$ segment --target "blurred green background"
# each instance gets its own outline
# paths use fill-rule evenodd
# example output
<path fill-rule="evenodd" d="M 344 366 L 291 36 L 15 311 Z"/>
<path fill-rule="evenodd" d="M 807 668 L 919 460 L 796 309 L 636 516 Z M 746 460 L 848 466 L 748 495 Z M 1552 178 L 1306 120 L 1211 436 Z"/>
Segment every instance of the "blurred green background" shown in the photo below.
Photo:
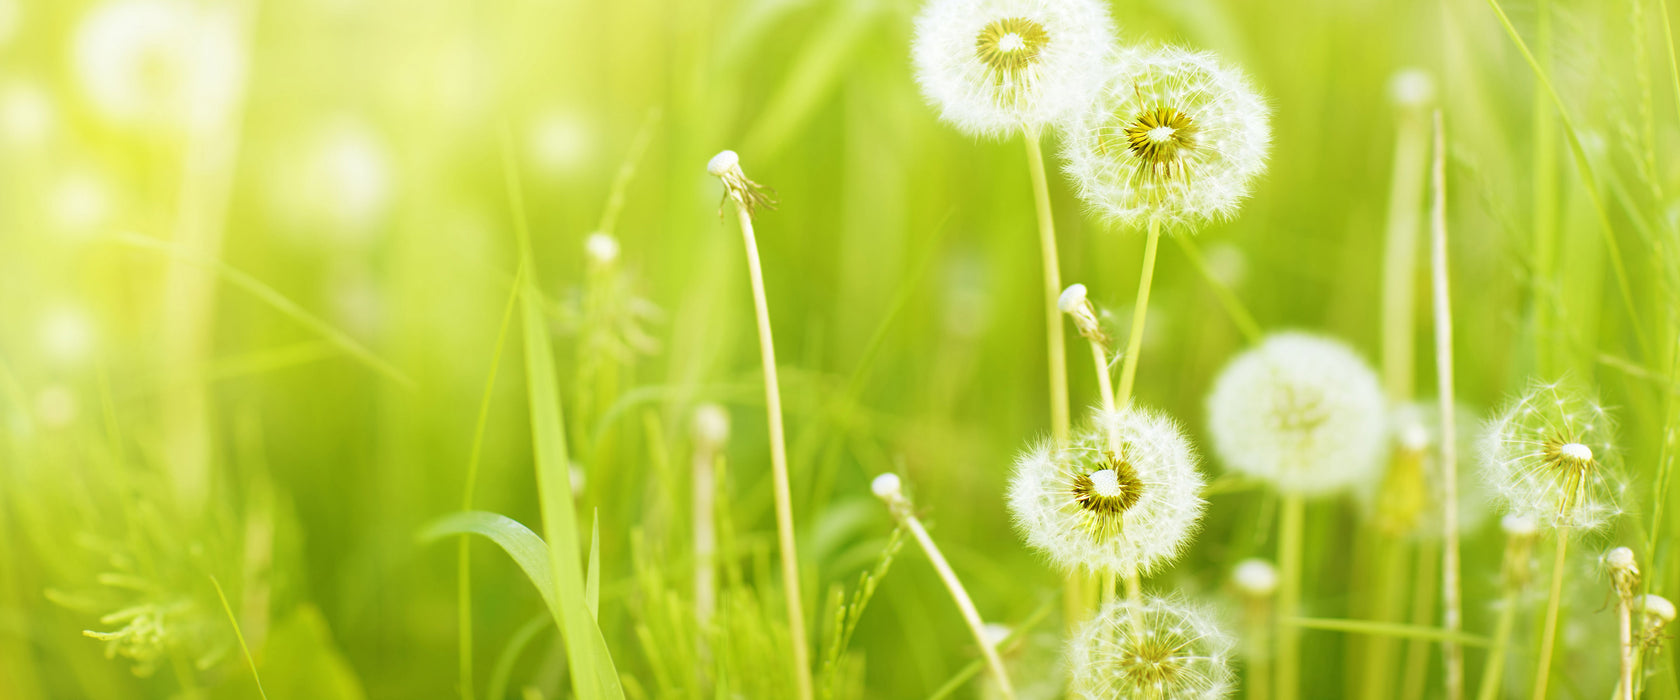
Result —
<path fill-rule="evenodd" d="M 824 601 L 872 566 L 894 526 L 866 485 L 877 472 L 897 470 L 987 620 L 1018 626 L 1058 595 L 1062 580 L 1013 534 L 1002 496 L 1015 454 L 1048 432 L 1037 234 L 1020 140 L 980 143 L 939 123 L 916 89 L 907 54 L 915 3 L 898 0 L 489 0 L 0 0 L 0 698 L 252 697 L 255 689 L 211 577 L 223 588 L 271 698 L 408 698 L 460 695 L 455 547 L 415 541 L 424 524 L 461 508 L 480 404 L 518 262 L 502 158 L 513 158 L 521 181 L 557 353 L 582 528 L 599 513 L 602 630 L 632 697 L 695 697 L 663 667 L 671 606 L 688 606 L 690 416 L 699 401 L 722 402 L 733 417 L 724 497 L 743 596 L 762 595 L 768 630 L 780 609 L 762 392 L 739 234 L 703 164 L 726 147 L 781 203 L 757 220 L 786 403 L 805 602 L 816 645 L 825 636 Z M 1405 66 L 1432 73 L 1446 125 L 1458 398 L 1484 414 L 1532 377 L 1567 373 L 1596 385 L 1619 417 L 1632 484 L 1626 518 L 1576 549 L 1555 697 L 1603 697 L 1614 678 L 1613 621 L 1597 553 L 1615 544 L 1636 545 L 1653 592 L 1674 591 L 1673 506 L 1652 522 L 1671 437 L 1680 231 L 1677 90 L 1665 8 L 1655 0 L 1513 0 L 1504 8 L 1553 81 L 1592 171 L 1584 180 L 1558 113 L 1491 8 L 1480 2 L 1157 0 L 1113 4 L 1122 41 L 1210 49 L 1247 72 L 1274 109 L 1271 164 L 1238 218 L 1196 235 L 1215 272 L 1267 328 L 1306 328 L 1342 337 L 1377 362 L 1383 246 L 1397 131 L 1409 116 L 1390 103 L 1388 81 Z M 925 698 L 976 658 L 974 644 L 924 555 L 911 547 L 898 554 L 849 644 L 864 697 Z M 1245 344 L 1195 267 L 1170 243 L 1162 249 L 1137 397 L 1178 417 L 1205 446 L 1203 398 L 1218 367 Z M 474 544 L 471 665 L 479 698 L 505 661 L 511 691 L 566 697 L 564 654 L 535 590 L 498 550 Z M 1225 582 L 1235 561 L 1272 550 L 1273 495 L 1227 480 L 1187 556 L 1148 585 L 1219 606 L 1234 631 L 1242 615 Z M 491 396 L 473 505 L 539 527 L 517 322 Z M 1348 498 L 1315 503 L 1309 512 L 1308 614 L 1363 617 L 1372 536 L 1364 506 Z M 1121 332 L 1136 284 L 1142 236 L 1098 224 L 1059 177 L 1051 180 L 1066 282 L 1084 282 Z M 1358 693 L 1363 639 L 1315 631 L 1306 636 L 1308 698 Z M 1491 628 L 1502 539 L 1491 517 L 1464 539 L 1468 630 Z M 1055 684 L 1060 622 L 1053 613 L 1012 657 L 1022 685 Z M 1417 396 L 1435 393 L 1424 258 L 1416 282 Z M 590 265 L 583 240 L 605 225 L 621 246 L 615 264 Z M 1070 345 L 1075 407 L 1097 396 L 1081 346 Z M 1663 655 L 1647 696 L 1677 697 L 1672 653 Z M 1594 184 L 1626 272 L 1619 279 L 1588 184 Z M 1428 649 L 1419 694 L 1439 694 L 1439 654 Z M 1533 647 L 1524 622 L 1512 662 L 1520 679 Z M 623 208 L 604 223 L 616 181 Z M 129 629 L 112 643 L 82 634 Z"/>

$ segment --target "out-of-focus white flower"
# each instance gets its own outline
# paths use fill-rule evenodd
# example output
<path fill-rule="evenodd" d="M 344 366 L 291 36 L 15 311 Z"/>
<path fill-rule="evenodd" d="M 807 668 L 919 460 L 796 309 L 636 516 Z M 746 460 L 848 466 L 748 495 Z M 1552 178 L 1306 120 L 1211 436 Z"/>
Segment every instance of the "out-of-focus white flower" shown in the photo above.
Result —
<path fill-rule="evenodd" d="M 1559 382 L 1537 383 L 1490 424 L 1482 440 L 1482 475 L 1488 485 L 1498 493 L 1510 512 L 1529 515 L 1548 526 L 1590 530 L 1604 525 L 1620 511 L 1619 454 L 1615 447 L 1613 425 L 1604 407 L 1586 392 Z"/>
<path fill-rule="evenodd" d="M 1416 67 L 1401 69 L 1391 77 L 1388 86 L 1389 97 L 1398 107 L 1415 109 L 1427 106 L 1434 100 L 1435 92 L 1434 80 L 1427 71 Z"/>
<path fill-rule="evenodd" d="M 1169 228 L 1189 227 L 1232 217 L 1249 191 L 1250 181 L 1263 170 L 1270 143 L 1269 110 L 1241 72 L 1222 65 L 1214 55 L 1169 47 L 1158 50 L 1126 50 L 1097 81 L 1101 91 L 1068 120 L 1065 148 L 1066 168 L 1086 204 L 1109 220 L 1135 228 L 1156 219 Z"/>
<path fill-rule="evenodd" d="M 22 150 L 35 148 L 43 144 L 52 133 L 57 119 L 53 103 L 47 92 L 37 82 L 21 79 L 13 79 L 0 86 L 0 136 L 8 148 Z"/>
<path fill-rule="evenodd" d="M 1390 426 L 1393 449 L 1382 481 L 1365 484 L 1358 494 L 1360 502 L 1373 511 L 1376 523 L 1391 534 L 1438 538 L 1444 534 L 1445 518 L 1441 507 L 1446 498 L 1439 404 L 1435 398 L 1392 406 L 1390 413 Z M 1493 498 L 1474 468 L 1474 444 L 1479 422 L 1474 411 L 1461 404 L 1455 408 L 1456 446 L 1457 524 L 1460 532 L 1475 531 L 1493 514 L 1490 505 Z"/>
<path fill-rule="evenodd" d="M 1377 477 L 1389 444 L 1385 399 L 1375 374 L 1361 358 L 1340 341 L 1292 332 L 1275 334 L 1230 362 L 1221 372 L 1208 399 L 1209 425 L 1216 451 L 1230 469 L 1270 483 L 1282 492 L 1316 495 L 1348 488 Z"/>
<path fill-rule="evenodd" d="M 1177 700 L 1212 700 L 1225 697 L 1232 690 L 1233 676 L 1230 666 L 1234 643 L 1205 612 L 1179 602 L 1155 598 L 1137 604 L 1123 600 L 1104 607 L 1096 617 L 1082 626 L 1071 643 L 1072 693 L 1085 700 L 1111 700 L 1119 698 L 1153 698 Z"/>
<path fill-rule="evenodd" d="M 730 416 L 723 406 L 713 403 L 705 403 L 695 409 L 692 426 L 693 435 L 696 442 L 704 445 L 713 450 L 722 449 L 728 442 L 731 427 Z"/>
<path fill-rule="evenodd" d="M 925 96 L 940 110 L 940 117 L 966 133 L 984 136 L 1004 136 L 1022 129 L 1036 130 L 1052 125 L 1088 101 L 1112 52 L 1116 34 L 1106 4 L 1095 0 L 929 0 L 915 21 L 912 55 L 918 80 Z"/>
<path fill-rule="evenodd" d="M 80 308 L 66 306 L 49 311 L 40 321 L 40 340 L 43 353 L 53 361 L 72 364 L 82 361 L 92 352 L 95 342 L 95 330 L 92 322 Z"/>
<path fill-rule="evenodd" d="M 1270 596 L 1275 592 L 1278 580 L 1276 568 L 1272 563 L 1263 559 L 1251 558 L 1241 562 L 1233 569 L 1232 582 L 1243 595 L 1259 598 Z"/>
<path fill-rule="evenodd" d="M 354 117 L 341 117 L 318 126 L 295 148 L 279 154 L 272 197 L 279 217 L 302 229 L 314 232 L 324 229 L 360 239 L 368 237 L 378 231 L 389 213 L 395 189 L 394 171 L 385 142 L 373 127 Z"/>
<path fill-rule="evenodd" d="M 1204 480 L 1197 468 L 1198 457 L 1176 421 L 1156 413 L 1134 408 L 1115 413 L 1100 412 L 1064 449 L 1046 443 L 1021 456 L 1009 486 L 1009 507 L 1017 526 L 1029 544 L 1046 553 L 1056 565 L 1068 571 L 1146 572 L 1174 558 L 1183 548 L 1196 528 L 1205 503 L 1199 496 Z"/>
<path fill-rule="evenodd" d="M 590 163 L 594 155 L 594 148 L 589 126 L 581 114 L 555 108 L 539 114 L 530 126 L 527 138 L 533 162 L 539 172 L 551 177 L 565 176 L 577 172 Z"/>
<path fill-rule="evenodd" d="M 142 127 L 203 127 L 225 122 L 242 97 L 247 60 L 234 15 L 230 10 L 209 8 L 177 0 L 111 0 L 94 8 L 77 27 L 73 48 L 73 64 L 78 83 L 98 112 L 113 122 Z"/>

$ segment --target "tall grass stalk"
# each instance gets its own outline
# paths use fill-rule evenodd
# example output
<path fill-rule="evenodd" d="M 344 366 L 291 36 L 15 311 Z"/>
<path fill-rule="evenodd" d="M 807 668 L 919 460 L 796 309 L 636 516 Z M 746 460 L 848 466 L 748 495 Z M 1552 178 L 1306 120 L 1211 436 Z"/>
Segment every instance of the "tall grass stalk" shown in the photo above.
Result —
<path fill-rule="evenodd" d="M 1300 630 L 1295 620 L 1300 616 L 1301 592 L 1302 547 L 1304 523 L 1304 498 L 1299 493 L 1283 494 L 1283 502 L 1280 510 L 1278 555 L 1279 581 L 1275 614 L 1276 696 L 1279 700 L 1293 700 L 1299 696 L 1299 670 Z"/>
<path fill-rule="evenodd" d="M 503 312 L 493 349 L 488 375 L 481 396 L 462 494 L 462 512 L 472 511 L 483 446 L 493 394 L 508 331 L 522 286 L 525 270 L 522 264 L 516 272 Z M 463 700 L 472 700 L 474 696 L 472 606 L 470 555 L 470 535 L 463 534 L 458 538 L 457 557 L 457 591 L 459 675 L 460 693 Z"/>
<path fill-rule="evenodd" d="M 730 197 L 734 202 L 741 231 L 754 301 L 765 391 L 782 580 L 785 590 L 786 610 L 792 646 L 795 677 L 800 700 L 813 700 L 813 690 L 808 643 L 803 613 L 788 469 L 787 452 L 776 358 L 762 271 L 753 225 L 751 207 L 739 195 Z"/>
<path fill-rule="evenodd" d="M 1545 700 L 1549 683 L 1549 675 L 1556 635 L 1559 609 L 1561 600 L 1569 535 L 1569 529 L 1567 525 L 1558 527 L 1556 534 L 1556 545 L 1550 591 L 1544 618 L 1541 643 L 1536 661 L 1535 680 L 1531 697 L 1535 700 Z"/>
<path fill-rule="evenodd" d="M 1503 679 L 1504 666 L 1508 654 L 1520 599 L 1528 577 L 1530 551 L 1533 543 L 1533 533 L 1506 529 L 1507 537 L 1503 560 L 1501 608 L 1476 700 L 1494 700 L 1500 696 L 1499 692 Z"/>
<path fill-rule="evenodd" d="M 1442 114 L 1438 109 L 1434 114 L 1434 137 L 1432 231 L 1433 286 L 1440 427 L 1440 452 L 1443 501 L 1440 505 L 1445 539 L 1442 564 L 1443 611 L 1445 628 L 1452 633 L 1459 633 L 1462 628 L 1459 570 L 1459 559 L 1457 449 L 1453 353 L 1453 336 L 1447 248 L 1444 127 Z M 1448 700 L 1461 700 L 1464 692 L 1463 656 L 1461 647 L 1454 642 L 1443 642 Z"/>

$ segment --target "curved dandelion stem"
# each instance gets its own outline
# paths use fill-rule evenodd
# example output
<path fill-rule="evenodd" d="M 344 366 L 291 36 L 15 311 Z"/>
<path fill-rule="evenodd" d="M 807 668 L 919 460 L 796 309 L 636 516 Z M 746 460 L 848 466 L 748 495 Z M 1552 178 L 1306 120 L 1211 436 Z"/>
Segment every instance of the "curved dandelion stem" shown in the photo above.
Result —
<path fill-rule="evenodd" d="M 1539 655 L 1536 660 L 1536 677 L 1532 696 L 1533 700 L 1545 700 L 1549 681 L 1549 673 L 1555 640 L 1558 614 L 1561 597 L 1569 530 L 1567 526 L 1561 526 L 1557 531 L 1557 540 L 1551 586 L 1542 634 L 1542 640 Z"/>
<path fill-rule="evenodd" d="M 918 518 L 906 508 L 893 507 L 893 512 L 911 533 L 927 555 L 931 563 L 953 597 L 1004 697 L 1013 700 L 1016 696 L 1011 681 L 994 645 L 987 639 L 982 619 L 960 580 Z"/>
<path fill-rule="evenodd" d="M 1299 615 L 1301 593 L 1302 537 L 1304 518 L 1304 500 L 1300 494 L 1285 494 L 1280 514 L 1279 533 L 1279 581 L 1277 603 L 1275 640 L 1277 659 L 1275 672 L 1276 696 L 1279 700 L 1294 700 L 1298 695 L 1299 629 L 1294 621 Z"/>
<path fill-rule="evenodd" d="M 1123 406 L 1130 402 L 1142 341 L 1159 242 L 1160 230 L 1160 218 L 1152 218 L 1150 222 L 1138 292 L 1134 307 L 1133 317 L 1123 364 L 1117 399 L 1118 404 Z"/>
<path fill-rule="evenodd" d="M 800 700 L 812 700 L 813 690 L 801 597 L 782 411 L 774 347 L 761 266 L 757 249 L 749 205 L 742 198 L 734 198 L 745 247 L 756 313 L 764 377 L 772 462 L 772 469 L 782 574 L 798 692 Z"/>

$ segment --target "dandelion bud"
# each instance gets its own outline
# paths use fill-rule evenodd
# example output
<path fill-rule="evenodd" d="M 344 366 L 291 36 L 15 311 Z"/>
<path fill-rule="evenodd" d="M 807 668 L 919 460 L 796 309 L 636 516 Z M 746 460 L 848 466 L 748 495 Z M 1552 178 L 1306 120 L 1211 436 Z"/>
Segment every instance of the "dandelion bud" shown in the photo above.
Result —
<path fill-rule="evenodd" d="M 1022 129 L 1035 130 L 1058 123 L 1065 115 L 1088 101 L 1098 75 L 1113 51 L 1115 31 L 1105 3 L 1092 0 L 929 0 L 915 20 L 912 56 L 919 84 L 928 100 L 939 109 L 941 119 L 969 134 L 987 136 L 1008 135 Z"/>
<path fill-rule="evenodd" d="M 1649 624 L 1660 627 L 1674 621 L 1676 617 L 1676 608 L 1674 604 L 1662 596 L 1653 594 L 1648 594 L 1641 597 L 1637 607 L 1652 620 Z"/>
<path fill-rule="evenodd" d="M 871 490 L 879 498 L 890 503 L 902 499 L 902 485 L 901 478 L 895 473 L 888 472 L 878 475 L 871 483 Z"/>
<path fill-rule="evenodd" d="M 1082 336 L 1094 342 L 1105 345 L 1109 340 L 1102 330 L 1093 305 L 1088 299 L 1085 285 L 1077 283 L 1066 288 L 1060 296 L 1058 303 L 1060 310 L 1069 315 Z"/>
<path fill-rule="evenodd" d="M 1028 544 L 1046 553 L 1055 564 L 1068 571 L 1147 571 L 1174 558 L 1189 540 L 1205 505 L 1199 494 L 1204 482 L 1197 468 L 1198 457 L 1177 422 L 1153 412 L 1133 408 L 1114 413 L 1100 413 L 1062 449 L 1045 443 L 1019 458 L 1009 489 L 1009 509 Z"/>
<path fill-rule="evenodd" d="M 1085 700 L 1110 700 L 1116 698 L 1202 699 L 1223 697 L 1230 692 L 1233 680 L 1230 665 L 1234 642 L 1203 612 L 1180 603 L 1156 598 L 1137 603 L 1123 601 L 1107 605 L 1078 631 L 1071 644 L 1072 688 L 1074 695 Z"/>
<path fill-rule="evenodd" d="M 695 411 L 692 424 L 692 432 L 696 442 L 713 450 L 721 449 L 728 441 L 730 430 L 730 419 L 727 410 L 718 404 L 708 403 L 699 406 Z"/>
<path fill-rule="evenodd" d="M 1640 573 L 1637 567 L 1635 555 L 1629 547 L 1617 547 L 1606 554 L 1604 560 L 1609 569 L 1613 585 L 1623 600 L 1632 600 L 1634 590 L 1638 587 Z"/>
<path fill-rule="evenodd" d="M 735 200 L 749 215 L 761 208 L 774 208 L 775 203 L 768 195 L 766 188 L 748 178 L 740 167 L 738 154 L 731 150 L 723 150 L 708 161 L 707 168 L 708 173 L 721 179 L 725 187 L 724 200 Z"/>
<path fill-rule="evenodd" d="M 1435 95 L 1434 81 L 1427 71 L 1417 68 L 1406 68 L 1394 74 L 1389 81 L 1388 88 L 1389 97 L 1396 106 L 1408 109 L 1423 108 L 1433 102 Z"/>
<path fill-rule="evenodd" d="M 1226 67 L 1212 55 L 1170 48 L 1128 51 L 1097 79 L 1102 89 L 1068 120 L 1065 154 L 1067 169 L 1085 203 L 1114 222 L 1135 228 L 1155 219 L 1168 226 L 1200 224 L 1230 218 L 1248 193 L 1249 182 L 1262 171 L 1270 140 L 1267 107 L 1240 72 Z"/>
<path fill-rule="evenodd" d="M 620 246 L 616 238 L 610 234 L 603 232 L 596 232 L 589 235 L 585 241 L 585 250 L 591 262 L 599 266 L 609 266 L 616 262 L 620 253 Z"/>
<path fill-rule="evenodd" d="M 1588 395 L 1561 383 L 1537 384 L 1492 422 L 1482 440 L 1482 477 L 1511 512 L 1530 516 L 1548 526 L 1587 530 L 1603 526 L 1619 511 L 1617 479 L 1618 455 L 1613 446 L 1613 427 L 1605 410 Z"/>
<path fill-rule="evenodd" d="M 1273 334 L 1255 348 L 1235 358 L 1221 371 L 1208 400 L 1209 424 L 1216 450 L 1230 470 L 1269 482 L 1282 492 L 1315 495 L 1344 489 L 1377 478 L 1388 444 L 1386 402 L 1375 374 L 1358 355 L 1339 341 L 1298 333 Z"/>
<path fill-rule="evenodd" d="M 1240 562 L 1233 571 L 1232 581 L 1238 591 L 1249 597 L 1258 598 L 1270 597 L 1275 591 L 1278 578 L 1275 566 L 1267 560 L 1252 558 Z"/>

